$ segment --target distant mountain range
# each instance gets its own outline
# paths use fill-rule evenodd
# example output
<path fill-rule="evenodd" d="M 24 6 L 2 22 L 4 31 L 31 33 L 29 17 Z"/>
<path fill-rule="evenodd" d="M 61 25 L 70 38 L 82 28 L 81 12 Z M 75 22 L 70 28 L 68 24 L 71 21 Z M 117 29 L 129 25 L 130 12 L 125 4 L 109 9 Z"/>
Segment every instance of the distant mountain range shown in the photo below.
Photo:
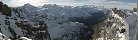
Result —
<path fill-rule="evenodd" d="M 100 22 L 106 20 L 104 19 L 108 18 L 108 16 L 110 12 L 110 10 L 105 8 L 101 8 L 94 6 L 88 6 L 90 5 L 84 6 L 75 6 L 77 7 L 69 6 L 64 6 L 53 4 L 55 5 L 49 4 L 44 5 L 41 7 L 36 7 L 29 4 L 25 4 L 24 6 L 18 7 L 9 7 L 6 5 L 2 3 L 0 3 L 0 30 L 1 34 L 5 35 L 3 36 L 5 37 L 1 36 L 0 35 L 0 39 L 4 40 L 4 39 L 6 40 L 11 39 L 15 40 L 15 39 L 19 40 L 17 39 L 29 38 L 33 40 L 90 40 L 92 37 L 91 27 L 96 24 Z"/>

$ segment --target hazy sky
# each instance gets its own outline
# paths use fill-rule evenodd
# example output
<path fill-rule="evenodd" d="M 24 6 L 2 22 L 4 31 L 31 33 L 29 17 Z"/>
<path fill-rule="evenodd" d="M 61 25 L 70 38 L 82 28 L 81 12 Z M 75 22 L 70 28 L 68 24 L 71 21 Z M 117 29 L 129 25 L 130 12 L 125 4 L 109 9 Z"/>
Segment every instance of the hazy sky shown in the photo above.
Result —
<path fill-rule="evenodd" d="M 1 1 L 9 5 L 10 6 L 14 7 L 19 6 L 21 6 L 27 3 L 31 4 L 35 6 L 39 6 L 45 4 L 53 4 L 66 5 L 76 6 L 83 5 L 91 5 L 100 6 L 104 6 L 108 8 L 115 7 L 121 8 L 130 9 L 134 7 L 136 5 L 137 1 L 138 0 L 0 0 Z"/>

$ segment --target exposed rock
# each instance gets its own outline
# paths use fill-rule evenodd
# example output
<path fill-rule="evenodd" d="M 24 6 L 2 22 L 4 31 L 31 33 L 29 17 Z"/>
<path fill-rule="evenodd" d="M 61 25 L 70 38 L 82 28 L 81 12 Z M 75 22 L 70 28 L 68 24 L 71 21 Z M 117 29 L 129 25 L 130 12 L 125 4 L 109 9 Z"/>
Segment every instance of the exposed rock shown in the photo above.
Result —
<path fill-rule="evenodd" d="M 12 12 L 10 8 L 5 4 L 4 5 L 1 1 L 0 4 L 0 12 L 2 12 L 4 14 L 2 15 L 11 16 L 11 12 Z"/>

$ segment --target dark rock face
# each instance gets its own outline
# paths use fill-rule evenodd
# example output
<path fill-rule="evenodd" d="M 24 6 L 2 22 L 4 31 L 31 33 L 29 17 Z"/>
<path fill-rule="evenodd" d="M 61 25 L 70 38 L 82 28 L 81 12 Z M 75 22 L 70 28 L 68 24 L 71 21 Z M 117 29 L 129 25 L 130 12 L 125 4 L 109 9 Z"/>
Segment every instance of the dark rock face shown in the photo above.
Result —
<path fill-rule="evenodd" d="M 2 15 L 11 16 L 11 12 L 12 12 L 10 8 L 6 5 L 1 2 L 0 3 L 0 12 L 2 12 L 4 14 Z"/>
<path fill-rule="evenodd" d="M 49 36 L 47 29 L 47 25 L 45 24 L 41 24 L 39 28 L 36 28 L 32 26 L 29 24 L 24 24 L 24 22 L 16 22 L 15 24 L 23 30 L 27 30 L 22 32 L 26 34 L 24 36 L 29 38 L 37 40 L 41 40 L 48 39 L 49 38 L 48 34 Z"/>
<path fill-rule="evenodd" d="M 120 15 L 118 16 L 125 18 L 129 16 L 122 10 L 117 10 L 117 8 L 113 8 L 115 9 L 112 9 L 114 13 Z"/>
<path fill-rule="evenodd" d="M 99 12 L 89 13 L 92 15 L 86 18 L 82 17 L 75 17 L 69 18 L 70 20 L 74 22 L 78 22 L 83 23 L 88 26 L 92 26 L 100 22 L 101 21 L 105 20 L 106 18 L 106 14 L 105 14 L 101 11 L 97 11 Z"/>

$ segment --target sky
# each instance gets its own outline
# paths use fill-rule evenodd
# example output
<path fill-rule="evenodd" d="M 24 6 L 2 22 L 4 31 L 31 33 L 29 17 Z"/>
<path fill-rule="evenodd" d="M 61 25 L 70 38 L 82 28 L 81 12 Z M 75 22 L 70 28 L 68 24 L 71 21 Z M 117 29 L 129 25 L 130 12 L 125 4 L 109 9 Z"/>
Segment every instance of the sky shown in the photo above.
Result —
<path fill-rule="evenodd" d="M 118 8 L 131 9 L 136 6 L 137 0 L 0 0 L 0 1 L 5 2 L 3 3 L 10 5 L 8 6 L 14 7 L 23 6 L 23 5 L 28 3 L 35 6 L 41 6 L 45 4 L 55 4 L 62 5 L 75 6 L 89 5 L 102 6 L 103 6 L 107 8 L 117 7 Z"/>

